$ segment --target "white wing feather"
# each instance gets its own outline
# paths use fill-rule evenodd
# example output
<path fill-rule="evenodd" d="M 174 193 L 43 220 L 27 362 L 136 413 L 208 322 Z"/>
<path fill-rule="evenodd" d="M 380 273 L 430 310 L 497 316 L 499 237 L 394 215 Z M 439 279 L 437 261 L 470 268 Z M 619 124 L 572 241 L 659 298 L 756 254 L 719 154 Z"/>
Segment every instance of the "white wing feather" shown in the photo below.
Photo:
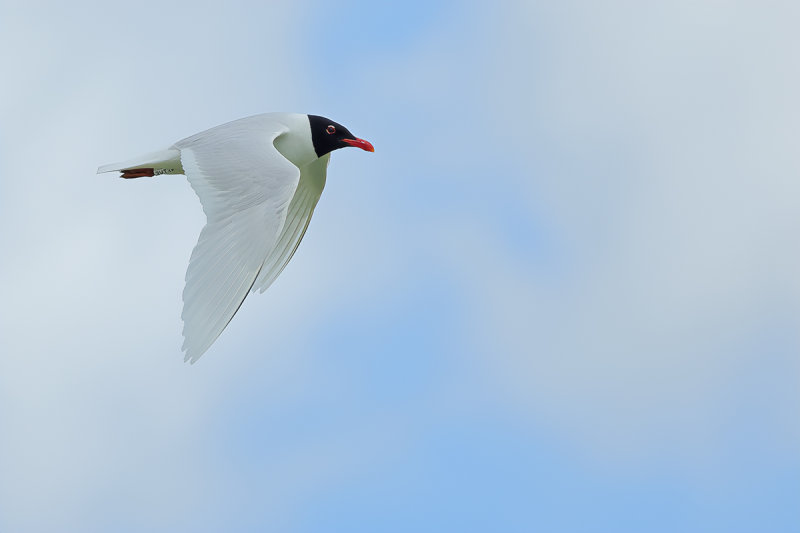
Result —
<path fill-rule="evenodd" d="M 324 188 L 327 168 L 330 158 L 330 152 L 301 169 L 301 175 L 297 189 L 291 201 L 285 223 L 280 236 L 274 248 L 267 258 L 252 289 L 253 293 L 257 290 L 263 293 L 274 281 L 292 258 L 305 233 L 316 205 Z"/>
<path fill-rule="evenodd" d="M 186 285 L 183 293 L 184 307 L 182 314 L 185 358 L 193 363 L 205 352 L 230 322 L 255 282 L 265 261 L 270 255 L 283 229 L 289 205 L 299 182 L 301 171 L 274 148 L 275 139 L 289 130 L 285 125 L 263 116 L 256 116 L 223 125 L 176 143 L 187 178 L 201 201 L 207 220 L 192 254 L 186 277 Z"/>

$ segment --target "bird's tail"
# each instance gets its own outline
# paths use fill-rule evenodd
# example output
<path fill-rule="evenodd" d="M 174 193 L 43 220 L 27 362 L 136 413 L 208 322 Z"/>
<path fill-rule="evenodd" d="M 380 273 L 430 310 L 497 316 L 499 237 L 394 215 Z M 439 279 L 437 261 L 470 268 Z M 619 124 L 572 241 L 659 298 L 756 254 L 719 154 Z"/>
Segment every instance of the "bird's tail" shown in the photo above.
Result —
<path fill-rule="evenodd" d="M 100 166 L 97 170 L 97 174 L 116 171 L 121 172 L 121 177 L 126 179 L 144 177 L 150 177 L 163 174 L 183 174 L 184 172 L 180 159 L 180 151 L 175 148 L 145 154 L 137 158 L 127 161 Z"/>

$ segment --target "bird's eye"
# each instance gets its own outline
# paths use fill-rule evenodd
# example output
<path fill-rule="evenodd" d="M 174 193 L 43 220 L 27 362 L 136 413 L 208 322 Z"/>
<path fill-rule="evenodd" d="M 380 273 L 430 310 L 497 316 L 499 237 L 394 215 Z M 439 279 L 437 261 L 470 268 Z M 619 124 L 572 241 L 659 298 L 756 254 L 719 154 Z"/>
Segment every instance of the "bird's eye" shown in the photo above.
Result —
<path fill-rule="evenodd" d="M 329 134 L 333 134 L 336 132 L 336 128 L 332 125 L 328 125 L 326 129 L 326 132 Z"/>

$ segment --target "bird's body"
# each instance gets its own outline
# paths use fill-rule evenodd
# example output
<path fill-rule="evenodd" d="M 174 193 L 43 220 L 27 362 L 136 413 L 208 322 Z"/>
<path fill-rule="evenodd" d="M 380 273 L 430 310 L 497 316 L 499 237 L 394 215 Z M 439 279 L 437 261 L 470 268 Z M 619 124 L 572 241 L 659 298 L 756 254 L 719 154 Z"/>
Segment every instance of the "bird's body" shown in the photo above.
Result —
<path fill-rule="evenodd" d="M 228 324 L 250 291 L 265 291 L 287 264 L 302 239 L 325 184 L 330 151 L 350 145 L 373 152 L 371 144 L 355 137 L 344 127 L 323 117 L 301 114 L 269 113 L 245 118 L 215 127 L 182 140 L 164 150 L 150 153 L 134 160 L 99 167 L 98 173 L 120 171 L 123 178 L 151 177 L 166 174 L 185 174 L 201 201 L 207 220 L 190 259 L 183 296 L 184 346 L 186 360 L 194 362 L 206 351 Z"/>

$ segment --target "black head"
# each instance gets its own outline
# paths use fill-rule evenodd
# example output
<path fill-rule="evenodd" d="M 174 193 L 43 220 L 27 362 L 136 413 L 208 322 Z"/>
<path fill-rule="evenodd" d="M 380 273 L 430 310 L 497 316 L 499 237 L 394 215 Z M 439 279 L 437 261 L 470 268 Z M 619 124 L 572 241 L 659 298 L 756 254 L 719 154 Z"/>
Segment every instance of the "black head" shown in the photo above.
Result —
<path fill-rule="evenodd" d="M 308 115 L 310 124 L 313 145 L 318 158 L 337 149 L 352 146 L 360 148 L 367 151 L 374 152 L 373 146 L 367 141 L 357 138 L 345 127 L 327 118 L 315 115 Z"/>

